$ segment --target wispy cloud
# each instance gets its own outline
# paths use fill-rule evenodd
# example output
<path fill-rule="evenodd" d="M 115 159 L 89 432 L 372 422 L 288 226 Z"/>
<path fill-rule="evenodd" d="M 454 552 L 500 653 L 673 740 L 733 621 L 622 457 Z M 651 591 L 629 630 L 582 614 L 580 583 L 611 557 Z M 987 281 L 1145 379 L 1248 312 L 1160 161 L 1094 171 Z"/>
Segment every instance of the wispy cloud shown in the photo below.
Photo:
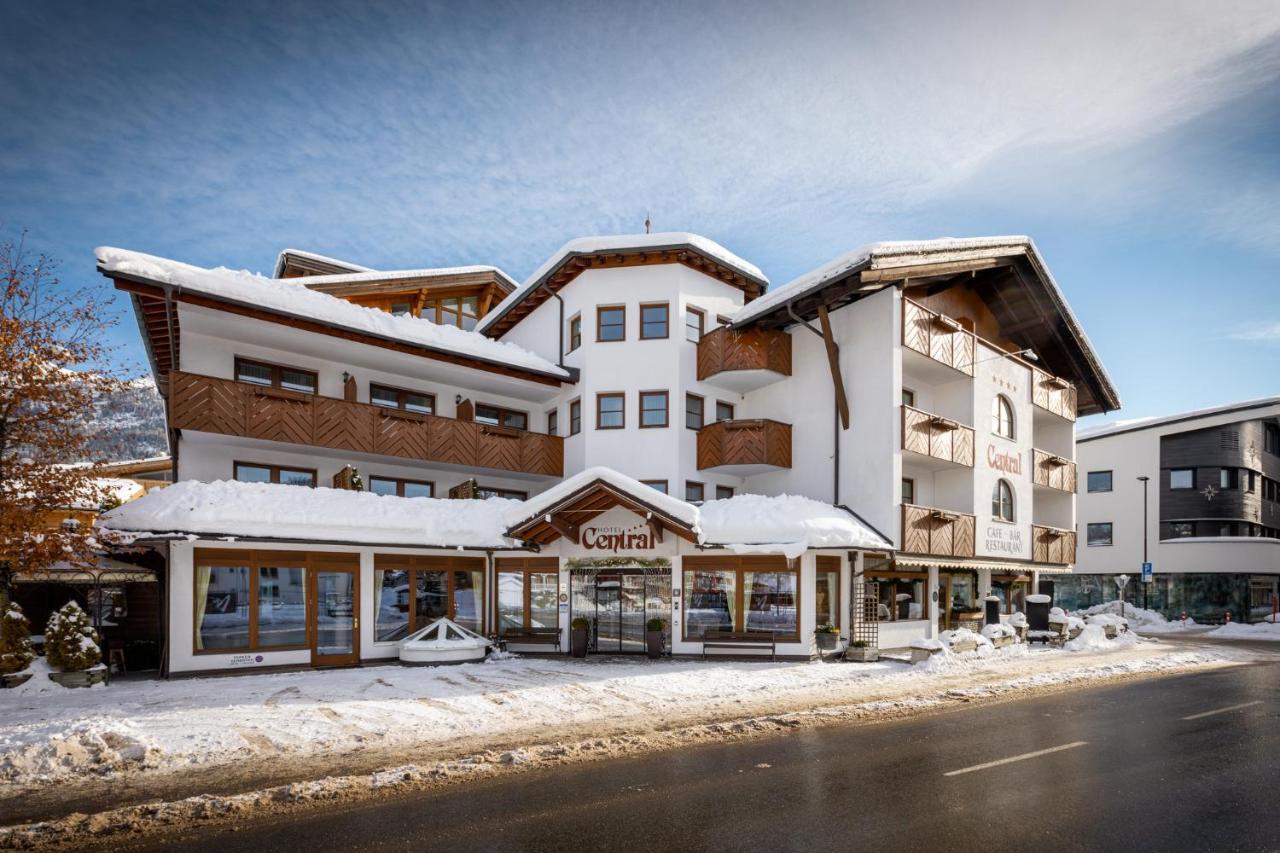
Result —
<path fill-rule="evenodd" d="M 1253 342 L 1280 343 L 1280 321 L 1259 321 L 1245 323 L 1228 333 L 1228 337 L 1233 340 Z"/>

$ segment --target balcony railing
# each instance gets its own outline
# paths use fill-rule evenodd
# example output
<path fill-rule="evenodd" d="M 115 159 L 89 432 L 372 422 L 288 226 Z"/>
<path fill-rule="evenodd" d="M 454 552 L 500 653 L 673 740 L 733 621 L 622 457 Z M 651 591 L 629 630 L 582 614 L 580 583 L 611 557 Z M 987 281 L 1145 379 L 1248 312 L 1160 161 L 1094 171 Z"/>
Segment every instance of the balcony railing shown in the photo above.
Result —
<path fill-rule="evenodd" d="M 758 469 L 791 467 L 791 425 L 767 419 L 725 420 L 706 425 L 699 430 L 697 436 L 697 461 L 699 470 L 729 466 L 747 466 Z"/>
<path fill-rule="evenodd" d="M 1076 531 L 1032 524 L 1032 558 L 1034 562 L 1057 564 L 1073 564 L 1076 560 L 1077 535 Z"/>
<path fill-rule="evenodd" d="M 956 320 L 929 309 L 905 297 L 902 301 L 902 345 L 927 357 L 970 376 L 974 376 L 974 363 L 976 340 L 974 333 L 963 328 Z"/>
<path fill-rule="evenodd" d="M 902 551 L 907 553 L 957 557 L 974 557 L 976 521 L 975 515 L 910 504 L 902 504 Z"/>
<path fill-rule="evenodd" d="M 965 466 L 973 467 L 974 462 L 974 430 L 955 421 L 908 406 L 902 405 L 902 446 L 904 450 Z"/>
<path fill-rule="evenodd" d="M 1034 406 L 1070 421 L 1075 421 L 1077 416 L 1077 393 L 1075 387 L 1068 381 L 1033 367 L 1032 372 L 1032 402 Z"/>
<path fill-rule="evenodd" d="M 697 375 L 700 382 L 714 378 L 738 382 L 739 378 L 726 373 L 746 371 L 766 371 L 777 375 L 752 383 L 752 387 L 759 387 L 792 374 L 792 355 L 791 336 L 783 331 L 758 329 L 732 330 L 727 327 L 719 327 L 703 335 L 697 346 Z"/>
<path fill-rule="evenodd" d="M 563 439 L 553 436 L 418 413 L 174 371 L 171 375 L 170 417 L 172 427 L 363 453 L 370 453 L 472 468 L 503 470 L 550 476 L 563 476 Z"/>
<path fill-rule="evenodd" d="M 1075 494 L 1077 488 L 1077 465 L 1068 459 L 1033 448 L 1033 484 Z"/>

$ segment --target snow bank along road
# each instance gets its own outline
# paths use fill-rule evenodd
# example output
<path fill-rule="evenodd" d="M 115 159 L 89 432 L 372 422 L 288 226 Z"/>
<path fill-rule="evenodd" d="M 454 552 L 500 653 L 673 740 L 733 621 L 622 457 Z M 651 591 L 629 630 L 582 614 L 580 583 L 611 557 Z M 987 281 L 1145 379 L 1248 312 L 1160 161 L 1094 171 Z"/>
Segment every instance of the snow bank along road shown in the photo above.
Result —
<path fill-rule="evenodd" d="M 414 669 L 391 667 L 161 682 L 121 682 L 103 690 L 15 690 L 0 696 L 0 813 L 5 824 L 204 793 L 231 794 L 294 781 L 363 773 L 412 763 L 408 776 L 467 777 L 480 770 L 619 754 L 828 721 L 869 719 L 1107 679 L 1231 663 L 1233 652 L 1130 639 L 1099 650 L 1072 652 L 1014 646 L 982 660 L 950 657 L 913 667 L 898 663 L 854 664 L 512 658 L 449 668 Z M 480 756 L 458 765 L 461 756 Z"/>

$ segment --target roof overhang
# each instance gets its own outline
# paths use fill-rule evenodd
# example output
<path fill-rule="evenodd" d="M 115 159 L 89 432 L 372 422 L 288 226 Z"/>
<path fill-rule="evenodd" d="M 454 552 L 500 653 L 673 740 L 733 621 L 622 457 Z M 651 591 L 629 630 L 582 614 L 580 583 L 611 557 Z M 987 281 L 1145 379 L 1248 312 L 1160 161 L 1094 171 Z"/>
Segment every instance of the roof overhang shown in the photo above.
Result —
<path fill-rule="evenodd" d="M 594 479 L 511 525 L 505 533 L 509 537 L 544 546 L 563 537 L 578 544 L 582 526 L 607 511 L 620 507 L 636 514 L 648 524 L 656 541 L 661 541 L 663 531 L 668 531 L 690 542 L 697 543 L 697 532 L 687 523 L 645 500 L 645 496 L 625 489 L 601 479 Z"/>

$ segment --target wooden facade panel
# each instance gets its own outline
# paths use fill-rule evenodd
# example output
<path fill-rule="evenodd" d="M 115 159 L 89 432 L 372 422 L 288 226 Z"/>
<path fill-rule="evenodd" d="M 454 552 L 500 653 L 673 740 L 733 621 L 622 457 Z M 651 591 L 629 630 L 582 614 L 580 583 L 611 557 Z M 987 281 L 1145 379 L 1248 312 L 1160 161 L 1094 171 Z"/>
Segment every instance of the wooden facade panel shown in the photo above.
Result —
<path fill-rule="evenodd" d="M 1077 467 L 1075 463 L 1062 457 L 1039 450 L 1033 449 L 1033 475 L 1035 484 L 1068 492 L 1075 493 L 1077 488 Z"/>
<path fill-rule="evenodd" d="M 902 441 L 904 450 L 931 457 L 971 467 L 974 461 L 974 429 L 905 405 L 902 408 Z"/>
<path fill-rule="evenodd" d="M 345 402 L 328 398 L 317 398 L 314 402 L 315 411 L 314 422 L 314 443 L 319 446 L 356 452 L 373 453 L 375 446 L 374 413 L 360 408 L 354 408 Z"/>
<path fill-rule="evenodd" d="M 247 396 L 247 434 L 253 438 L 298 444 L 309 445 L 313 443 L 313 418 L 314 414 L 313 399 L 309 396 L 298 395 L 299 399 L 266 389 L 253 388 Z"/>
<path fill-rule="evenodd" d="M 733 330 L 723 326 L 704 334 L 698 343 L 697 356 L 698 380 L 704 380 L 723 371 L 760 369 L 769 370 L 788 376 L 792 374 L 792 351 L 790 335 L 783 331 L 761 329 Z"/>
<path fill-rule="evenodd" d="M 754 420 L 726 420 L 707 425 L 698 431 L 698 468 L 702 469 L 733 465 L 767 465 L 790 469 L 792 462 L 791 425 L 770 420 L 758 419 Z"/>
<path fill-rule="evenodd" d="M 902 345 L 970 376 L 974 375 L 974 362 L 976 343 L 973 332 L 960 326 L 957 322 L 904 297 L 902 301 Z"/>
<path fill-rule="evenodd" d="M 1032 369 L 1032 401 L 1035 406 L 1073 422 L 1077 419 L 1077 389 L 1068 382 L 1039 369 Z"/>
<path fill-rule="evenodd" d="M 495 427 L 481 427 L 476 442 L 478 463 L 483 467 L 505 470 L 521 470 L 522 454 L 520 431 Z"/>
<path fill-rule="evenodd" d="M 431 456 L 430 430 L 425 416 L 416 418 L 403 417 L 390 412 L 378 412 L 376 415 L 374 444 L 375 452 L 380 454 L 419 459 L 428 459 L 439 458 Z"/>
<path fill-rule="evenodd" d="M 246 405 L 244 396 L 238 383 L 221 381 L 205 382 L 203 377 L 173 371 L 170 375 L 170 417 L 174 428 L 187 429 L 232 435 L 246 435 Z"/>
<path fill-rule="evenodd" d="M 1076 559 L 1077 536 L 1075 531 L 1038 525 L 1032 525 L 1032 559 L 1036 562 L 1065 565 L 1074 563 Z"/>
<path fill-rule="evenodd" d="M 971 514 L 943 511 L 928 507 L 904 504 L 902 508 L 902 552 L 957 557 L 974 557 L 975 551 L 976 518 Z"/>

